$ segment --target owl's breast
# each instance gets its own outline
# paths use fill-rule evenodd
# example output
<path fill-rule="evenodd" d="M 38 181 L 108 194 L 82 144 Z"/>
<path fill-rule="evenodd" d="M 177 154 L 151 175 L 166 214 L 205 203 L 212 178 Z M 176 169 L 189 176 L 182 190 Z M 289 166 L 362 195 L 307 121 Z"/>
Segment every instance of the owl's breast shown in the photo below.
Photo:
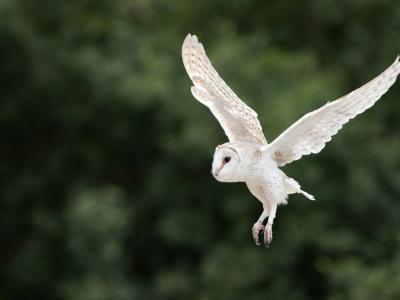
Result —
<path fill-rule="evenodd" d="M 284 173 L 275 165 L 269 165 L 271 166 L 266 166 L 263 170 L 260 180 L 262 183 L 263 189 L 267 199 L 270 201 L 276 202 L 277 204 L 286 203 L 287 194 L 285 189 L 284 182 Z"/>

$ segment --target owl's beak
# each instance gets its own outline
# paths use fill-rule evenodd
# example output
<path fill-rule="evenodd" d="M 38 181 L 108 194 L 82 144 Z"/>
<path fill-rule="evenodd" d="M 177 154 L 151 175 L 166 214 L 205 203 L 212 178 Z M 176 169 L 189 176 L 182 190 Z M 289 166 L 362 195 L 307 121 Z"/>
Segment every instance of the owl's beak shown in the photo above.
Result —
<path fill-rule="evenodd" d="M 226 163 L 222 163 L 222 165 L 213 173 L 214 177 L 218 178 L 216 177 L 218 177 L 220 172 L 224 166 L 225 164 Z"/>
<path fill-rule="evenodd" d="M 216 171 L 211 170 L 211 173 L 213 177 L 217 177 L 219 175 L 219 171 L 218 170 Z"/>

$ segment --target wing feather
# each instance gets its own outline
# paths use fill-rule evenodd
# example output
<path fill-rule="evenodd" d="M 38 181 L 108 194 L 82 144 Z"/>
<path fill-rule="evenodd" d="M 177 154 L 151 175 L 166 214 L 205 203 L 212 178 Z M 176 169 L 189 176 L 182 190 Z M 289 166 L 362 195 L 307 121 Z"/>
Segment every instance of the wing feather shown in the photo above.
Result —
<path fill-rule="evenodd" d="M 277 161 L 279 166 L 283 166 L 291 162 L 299 159 L 304 155 L 320 152 L 336 133 L 341 129 L 343 125 L 356 116 L 374 105 L 380 98 L 394 83 L 400 71 L 399 55 L 393 64 L 383 72 L 365 85 L 338 99 L 325 105 L 318 109 L 305 115 L 286 130 L 267 147 L 265 149 L 270 149 L 273 158 Z"/>
<path fill-rule="evenodd" d="M 184 41 L 182 48 L 182 57 L 185 68 L 194 85 L 191 90 L 194 97 L 200 102 L 207 106 L 218 120 L 230 141 L 240 141 L 261 144 L 267 144 L 262 128 L 258 119 L 257 113 L 244 103 L 228 86 L 219 75 L 210 62 L 201 43 L 199 43 L 197 37 L 189 34 Z"/>

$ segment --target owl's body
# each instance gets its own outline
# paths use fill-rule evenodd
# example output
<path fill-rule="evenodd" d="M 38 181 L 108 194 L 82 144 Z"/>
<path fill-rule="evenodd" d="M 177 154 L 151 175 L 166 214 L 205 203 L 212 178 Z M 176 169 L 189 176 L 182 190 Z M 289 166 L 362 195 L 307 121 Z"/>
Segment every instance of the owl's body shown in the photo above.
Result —
<path fill-rule="evenodd" d="M 315 200 L 313 196 L 301 190 L 300 185 L 293 179 L 288 177 L 283 171 L 279 169 L 277 162 L 272 157 L 271 152 L 267 150 L 263 151 L 260 150 L 263 145 L 253 143 L 237 142 L 230 142 L 217 146 L 214 156 L 212 167 L 212 173 L 216 180 L 223 182 L 245 182 L 251 194 L 259 200 L 263 206 L 263 213 L 253 229 L 253 234 L 257 243 L 259 243 L 258 238 L 259 231 L 264 230 L 262 223 L 266 217 L 269 217 L 270 226 L 265 229 L 265 235 L 265 240 L 270 242 L 272 238 L 272 223 L 276 213 L 276 209 L 278 205 L 287 203 L 288 195 L 294 193 L 300 193 L 311 200 Z M 229 157 L 228 163 L 224 160 Z"/>
<path fill-rule="evenodd" d="M 214 161 L 212 173 L 218 181 L 227 182 L 245 182 L 252 194 L 261 202 L 266 205 L 269 203 L 284 204 L 286 203 L 287 196 L 291 190 L 285 188 L 285 181 L 288 177 L 279 169 L 276 161 L 272 159 L 269 151 L 259 151 L 262 145 L 237 142 L 230 142 L 217 147 L 216 154 L 225 148 L 230 148 L 236 150 L 231 157 L 229 165 L 235 165 L 233 170 L 229 170 L 229 176 L 225 176 L 217 173 L 224 163 L 220 158 L 214 157 Z M 225 154 L 222 153 L 223 158 Z"/>
<path fill-rule="evenodd" d="M 301 190 L 300 184 L 295 180 L 289 177 L 278 168 L 301 158 L 305 155 L 320 152 L 331 139 L 348 121 L 369 108 L 393 85 L 400 71 L 399 55 L 393 64 L 382 73 L 368 83 L 352 92 L 305 115 L 287 129 L 271 143 L 268 143 L 264 135 L 256 112 L 246 105 L 229 87 L 222 79 L 213 67 L 205 53 L 202 44 L 198 42 L 197 37 L 189 34 L 182 45 L 182 56 L 185 68 L 194 84 L 191 90 L 194 97 L 209 108 L 220 123 L 230 141 L 216 147 L 212 165 L 212 174 L 220 182 L 245 182 L 249 190 L 263 204 L 263 211 L 257 222 L 253 225 L 252 232 L 255 243 L 260 244 L 258 234 L 264 232 L 264 244 L 268 245 L 272 239 L 272 227 L 278 205 L 287 203 L 288 194 L 301 193 L 310 200 L 314 200 L 313 196 Z M 264 227 L 263 221 L 268 218 L 267 223 Z"/>

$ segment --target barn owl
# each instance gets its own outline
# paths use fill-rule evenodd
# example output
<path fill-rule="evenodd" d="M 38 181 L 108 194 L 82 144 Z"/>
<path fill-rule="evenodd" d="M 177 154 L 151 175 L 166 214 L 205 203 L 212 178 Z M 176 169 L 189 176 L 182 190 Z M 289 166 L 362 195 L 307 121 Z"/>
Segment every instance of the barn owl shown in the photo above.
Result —
<path fill-rule="evenodd" d="M 369 108 L 393 85 L 400 71 L 399 55 L 392 65 L 374 79 L 356 90 L 305 115 L 287 129 L 272 142 L 268 144 L 264 135 L 256 112 L 244 103 L 228 86 L 213 67 L 208 58 L 202 45 L 195 35 L 189 34 L 183 42 L 182 51 L 183 64 L 193 84 L 191 91 L 193 95 L 198 101 L 207 106 L 219 122 L 230 142 L 216 146 L 212 164 L 212 174 L 219 182 L 245 182 L 250 192 L 262 203 L 263 211 L 252 227 L 252 236 L 257 245 L 261 245 L 260 236 L 262 234 L 266 247 L 272 242 L 272 228 L 278 205 L 287 203 L 288 194 L 299 193 L 314 201 L 314 196 L 302 190 L 300 184 L 295 180 L 289 177 L 279 168 L 299 159 L 304 155 L 319 153 L 331 139 L 348 121 Z"/>

